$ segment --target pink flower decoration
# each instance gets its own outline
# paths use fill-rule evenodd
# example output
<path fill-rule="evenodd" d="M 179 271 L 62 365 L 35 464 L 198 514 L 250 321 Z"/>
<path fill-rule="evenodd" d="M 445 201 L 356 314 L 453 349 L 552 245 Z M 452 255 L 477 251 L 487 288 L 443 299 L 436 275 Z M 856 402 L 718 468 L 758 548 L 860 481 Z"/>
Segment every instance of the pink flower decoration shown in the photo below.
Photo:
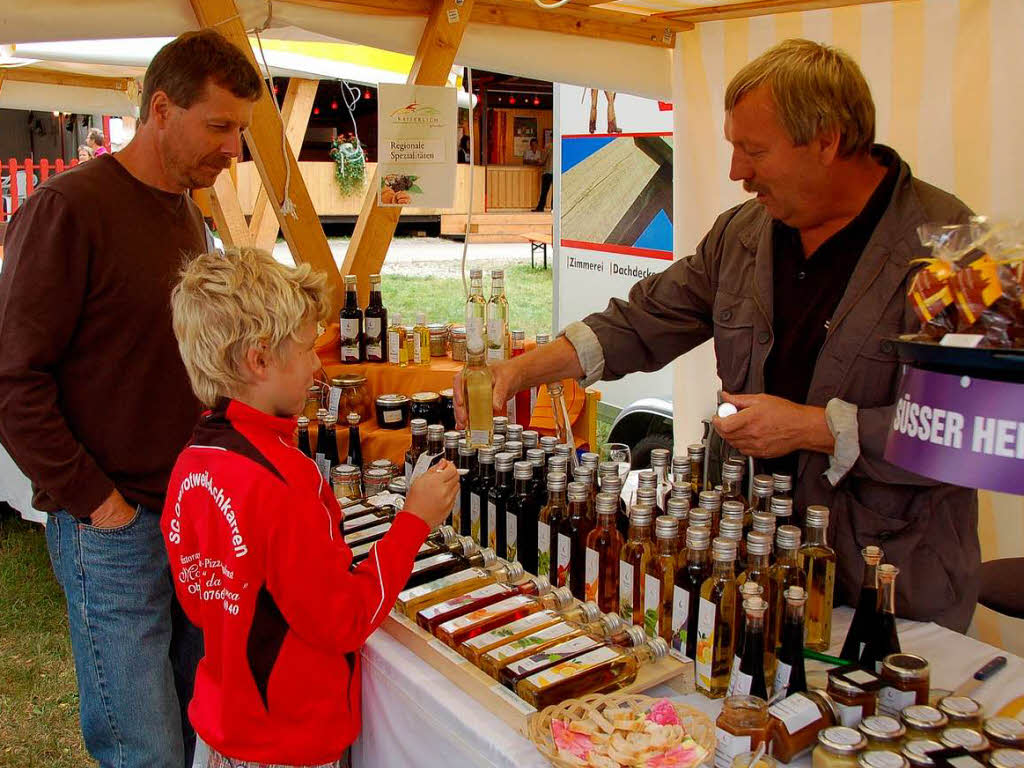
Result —
<path fill-rule="evenodd" d="M 646 764 L 646 768 L 690 768 L 702 759 L 704 750 L 691 740 L 668 751 L 661 755 L 650 758 Z"/>
<path fill-rule="evenodd" d="M 649 711 L 646 719 L 660 725 L 679 725 L 678 713 L 669 699 L 661 699 L 654 704 Z"/>
<path fill-rule="evenodd" d="M 587 759 L 593 747 L 593 743 L 589 735 L 571 731 L 564 721 L 553 719 L 551 723 L 552 734 L 556 747 L 560 750 L 564 750 L 581 759 Z"/>

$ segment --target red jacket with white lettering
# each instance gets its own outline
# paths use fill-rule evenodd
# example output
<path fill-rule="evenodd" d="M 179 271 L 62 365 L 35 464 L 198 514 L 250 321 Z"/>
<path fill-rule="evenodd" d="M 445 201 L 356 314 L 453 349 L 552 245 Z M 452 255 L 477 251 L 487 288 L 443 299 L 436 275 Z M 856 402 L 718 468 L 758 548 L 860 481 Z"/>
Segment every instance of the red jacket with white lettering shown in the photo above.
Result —
<path fill-rule="evenodd" d="M 338 759 L 360 731 L 359 649 L 388 614 L 410 574 L 415 555 L 428 534 L 428 525 L 410 513 L 398 513 L 391 529 L 360 565 L 352 569 L 352 556 L 340 533 L 341 509 L 314 463 L 291 444 L 296 420 L 272 417 L 237 401 L 224 401 L 204 416 L 188 447 L 180 454 L 170 479 L 162 524 L 178 596 L 189 618 L 204 631 L 205 656 L 199 663 L 189 717 L 200 737 L 218 752 L 239 760 L 296 765 L 325 763 Z"/>

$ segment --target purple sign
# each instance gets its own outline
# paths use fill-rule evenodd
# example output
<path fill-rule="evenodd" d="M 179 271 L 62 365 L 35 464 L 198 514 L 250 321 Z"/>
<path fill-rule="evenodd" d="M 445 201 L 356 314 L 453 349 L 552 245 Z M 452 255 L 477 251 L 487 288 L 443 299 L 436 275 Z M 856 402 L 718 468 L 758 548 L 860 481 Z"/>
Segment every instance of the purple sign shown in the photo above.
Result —
<path fill-rule="evenodd" d="M 956 485 L 1024 495 L 1024 385 L 964 376 L 937 373 L 907 366 L 901 384 L 895 414 L 886 445 L 885 459 L 898 466 L 919 474 Z"/>

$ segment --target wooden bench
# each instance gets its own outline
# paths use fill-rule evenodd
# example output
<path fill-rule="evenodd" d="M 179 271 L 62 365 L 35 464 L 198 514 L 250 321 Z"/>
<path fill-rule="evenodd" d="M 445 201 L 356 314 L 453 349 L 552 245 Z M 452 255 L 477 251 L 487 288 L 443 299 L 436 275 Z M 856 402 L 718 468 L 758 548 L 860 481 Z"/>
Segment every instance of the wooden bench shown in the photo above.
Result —
<path fill-rule="evenodd" d="M 538 231 L 525 233 L 519 236 L 529 242 L 531 247 L 531 268 L 535 268 L 535 254 L 537 250 L 541 250 L 543 255 L 543 268 L 547 270 L 547 246 L 553 243 L 551 232 Z"/>

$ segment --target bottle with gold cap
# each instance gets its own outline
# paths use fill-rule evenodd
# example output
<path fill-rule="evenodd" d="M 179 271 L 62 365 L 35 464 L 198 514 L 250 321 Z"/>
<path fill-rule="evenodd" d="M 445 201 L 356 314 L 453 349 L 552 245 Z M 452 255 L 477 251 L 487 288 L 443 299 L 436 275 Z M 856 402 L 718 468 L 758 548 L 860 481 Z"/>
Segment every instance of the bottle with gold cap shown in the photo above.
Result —
<path fill-rule="evenodd" d="M 369 279 L 370 285 L 369 302 L 364 312 L 364 339 L 365 357 L 367 362 L 382 363 L 388 360 L 387 333 L 388 329 L 388 310 L 383 306 L 381 286 L 382 281 L 380 274 L 370 274 Z"/>
<path fill-rule="evenodd" d="M 862 548 L 861 553 L 865 563 L 861 590 L 855 612 L 840 654 L 841 658 L 856 663 L 864 649 L 870 629 L 876 621 L 878 606 L 877 568 L 883 557 L 883 552 L 880 547 L 872 545 Z"/>
<path fill-rule="evenodd" d="M 345 303 L 340 312 L 340 362 L 345 363 L 358 363 L 364 360 L 363 340 L 363 311 L 359 308 L 355 275 L 345 275 L 343 279 L 345 291 Z"/>
<path fill-rule="evenodd" d="M 831 640 L 831 627 L 836 561 L 836 553 L 827 543 L 826 534 L 830 512 L 826 506 L 813 505 L 806 508 L 805 541 L 800 550 L 801 566 L 806 576 L 806 588 L 808 597 L 805 613 L 806 637 L 805 645 L 808 649 L 821 652 L 828 650 Z"/>

